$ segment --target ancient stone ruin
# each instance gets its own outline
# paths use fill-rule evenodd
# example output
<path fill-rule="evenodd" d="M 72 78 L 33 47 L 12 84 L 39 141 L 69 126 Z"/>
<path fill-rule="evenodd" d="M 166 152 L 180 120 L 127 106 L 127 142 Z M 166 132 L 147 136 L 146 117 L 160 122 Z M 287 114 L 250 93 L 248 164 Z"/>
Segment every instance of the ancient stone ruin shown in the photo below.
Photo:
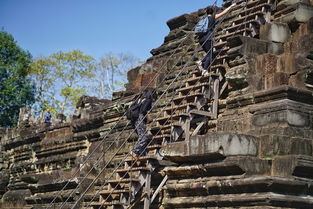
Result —
<path fill-rule="evenodd" d="M 143 65 L 129 71 L 126 91 L 114 93 L 113 100 L 102 100 L 89 96 L 82 97 L 71 120 L 67 121 L 59 120 L 50 126 L 31 120 L 27 110 L 21 115 L 18 129 L 0 129 L 1 148 L 0 159 L 0 208 L 42 209 L 47 208 L 108 208 L 112 209 L 141 208 L 186 208 L 245 208 L 263 209 L 268 208 L 313 208 L 313 17 L 313 0 L 241 0 L 230 13 L 217 24 L 214 36 L 213 61 L 209 75 L 203 76 L 194 62 L 205 56 L 192 30 L 196 23 L 205 13 L 204 9 L 174 18 L 166 22 L 170 30 L 161 46 L 150 51 L 152 55 Z M 157 99 L 148 117 L 148 134 L 151 140 L 147 148 L 148 154 L 135 160 L 128 155 L 138 137 L 124 113 L 137 94 L 146 87 L 156 89 Z M 224 0 L 223 8 L 232 4 L 231 0 Z"/>

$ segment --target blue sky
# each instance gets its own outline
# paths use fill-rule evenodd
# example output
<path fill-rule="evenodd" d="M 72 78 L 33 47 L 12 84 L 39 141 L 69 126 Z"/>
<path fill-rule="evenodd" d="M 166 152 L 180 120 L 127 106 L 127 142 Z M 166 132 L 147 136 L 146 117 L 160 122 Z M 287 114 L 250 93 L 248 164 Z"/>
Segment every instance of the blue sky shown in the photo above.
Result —
<path fill-rule="evenodd" d="M 59 50 L 66 51 L 78 49 L 97 58 L 110 52 L 117 53 L 123 52 L 138 57 L 143 61 L 150 57 L 150 50 L 159 46 L 163 43 L 164 38 L 169 32 L 166 21 L 181 14 L 194 12 L 213 3 L 213 0 L 102 0 L 0 0 L 0 27 L 13 35 L 19 45 L 24 49 L 28 50 L 35 58 L 41 55 L 47 56 Z M 221 0 L 217 1 L 220 5 Z"/>

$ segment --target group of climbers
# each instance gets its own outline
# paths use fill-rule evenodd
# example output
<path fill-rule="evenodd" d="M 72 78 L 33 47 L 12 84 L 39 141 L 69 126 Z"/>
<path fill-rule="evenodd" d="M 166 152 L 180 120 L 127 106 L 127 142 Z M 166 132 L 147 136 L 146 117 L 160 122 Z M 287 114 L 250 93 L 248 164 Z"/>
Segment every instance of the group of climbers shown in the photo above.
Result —
<path fill-rule="evenodd" d="M 150 89 L 146 89 L 139 95 L 135 101 L 131 104 L 126 113 L 127 118 L 131 121 L 131 123 L 135 130 L 138 135 L 138 140 L 131 151 L 130 154 L 135 160 L 140 156 L 146 155 L 146 147 L 149 142 L 149 138 L 146 133 L 146 114 L 150 111 L 154 97 L 154 91 Z M 196 26 L 195 29 L 196 36 L 203 50 L 205 51 L 206 55 L 201 61 L 197 61 L 197 65 L 200 70 L 202 70 L 202 74 L 204 75 L 208 74 L 209 70 L 212 60 L 212 53 L 213 43 L 212 39 L 214 31 L 216 21 L 228 13 L 238 2 L 234 2 L 228 7 L 217 15 L 212 7 L 208 7 L 206 10 L 206 16 L 199 21 Z"/>

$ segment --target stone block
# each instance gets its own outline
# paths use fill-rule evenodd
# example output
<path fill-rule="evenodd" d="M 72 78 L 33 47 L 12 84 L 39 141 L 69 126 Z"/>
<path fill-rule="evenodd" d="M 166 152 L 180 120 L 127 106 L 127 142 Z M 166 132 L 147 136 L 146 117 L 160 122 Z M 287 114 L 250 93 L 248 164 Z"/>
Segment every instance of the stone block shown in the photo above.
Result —
<path fill-rule="evenodd" d="M 284 136 L 270 135 L 260 136 L 260 156 L 263 157 L 271 157 L 279 155 L 303 155 L 312 156 L 312 144 L 311 140 L 307 140 L 299 138 L 293 137 Z"/>
<path fill-rule="evenodd" d="M 292 12 L 277 19 L 281 22 L 284 23 L 291 23 L 295 22 L 302 23 L 306 22 L 311 18 L 313 17 L 313 7 L 309 5 L 301 3 L 299 3 L 294 6 L 295 8 L 296 9 Z"/>
<path fill-rule="evenodd" d="M 277 73 L 270 74 L 266 74 L 265 76 L 264 83 L 265 81 L 264 88 L 265 89 L 269 89 L 283 85 L 287 85 L 289 82 L 289 74 L 288 74 L 281 72 L 275 72 Z"/>
<path fill-rule="evenodd" d="M 268 53 L 275 54 L 279 54 L 283 53 L 283 44 L 281 43 L 275 43 L 271 41 L 258 39 L 239 35 L 234 37 L 230 38 L 229 43 L 228 43 L 231 49 L 226 53 L 229 54 L 233 53 L 234 49 L 237 53 L 237 50 L 240 54 L 248 56 L 249 55 L 254 55 Z M 240 47 L 236 46 L 240 45 Z"/>
<path fill-rule="evenodd" d="M 266 108 L 264 105 L 262 110 L 258 111 L 252 116 L 252 121 L 253 125 L 258 126 L 267 126 L 265 127 L 274 126 L 271 124 L 280 124 L 280 125 L 284 124 L 288 126 L 301 127 L 309 127 L 312 123 L 310 116 L 310 112 L 303 111 L 300 106 L 298 108 L 294 106 L 293 109 L 291 103 L 288 104 L 288 101 L 284 101 L 282 102 L 277 102 L 267 106 Z M 283 105 L 280 107 L 274 105 L 278 105 L 278 104 Z M 297 104 L 300 105 L 302 104 Z M 260 105 L 259 108 L 261 107 Z"/>
<path fill-rule="evenodd" d="M 32 193 L 31 192 L 29 189 L 26 189 L 22 190 L 17 190 L 9 191 L 4 194 L 2 199 L 6 202 L 10 202 L 23 201 L 26 199 L 24 198 L 31 196 Z"/>
<path fill-rule="evenodd" d="M 278 6 L 282 6 L 280 5 L 284 6 L 288 6 L 293 5 L 298 3 L 302 3 L 305 4 L 310 5 L 310 0 L 282 0 L 278 2 L 277 5 Z"/>
<path fill-rule="evenodd" d="M 170 144 L 165 147 L 162 151 L 166 158 L 174 161 L 189 160 L 207 160 L 211 158 L 219 158 L 222 156 L 257 156 L 257 149 L 258 145 L 255 137 L 248 135 L 237 134 L 223 133 L 217 133 L 215 134 L 209 134 L 201 136 L 194 136 L 188 141 L 179 142 Z"/>
<path fill-rule="evenodd" d="M 273 54 L 264 54 L 256 57 L 255 68 L 257 74 L 261 74 L 262 75 L 267 74 L 265 75 L 272 74 L 279 71 L 278 69 L 279 63 L 278 64 L 279 58 L 277 55 Z"/>
<path fill-rule="evenodd" d="M 311 156 L 294 155 L 290 155 L 288 156 L 279 156 L 274 158 L 272 162 L 272 176 L 287 177 L 297 177 L 313 179 L 313 157 Z"/>
<path fill-rule="evenodd" d="M 167 21 L 167 24 L 170 30 L 173 30 L 180 27 L 188 25 L 189 21 L 190 22 L 194 24 L 197 22 L 198 18 L 196 15 L 183 14 L 185 15 L 181 15 L 177 17 L 171 19 Z"/>
<path fill-rule="evenodd" d="M 281 23 L 267 23 L 263 25 L 262 25 L 260 29 L 260 39 L 276 42 L 283 43 L 287 41 L 290 37 L 291 36 L 291 32 L 287 24 Z"/>
<path fill-rule="evenodd" d="M 248 69 L 242 66 L 238 67 L 233 68 L 225 74 L 225 76 L 231 88 L 236 89 L 240 89 L 244 88 L 248 86 L 248 82 L 247 77 L 248 73 Z"/>

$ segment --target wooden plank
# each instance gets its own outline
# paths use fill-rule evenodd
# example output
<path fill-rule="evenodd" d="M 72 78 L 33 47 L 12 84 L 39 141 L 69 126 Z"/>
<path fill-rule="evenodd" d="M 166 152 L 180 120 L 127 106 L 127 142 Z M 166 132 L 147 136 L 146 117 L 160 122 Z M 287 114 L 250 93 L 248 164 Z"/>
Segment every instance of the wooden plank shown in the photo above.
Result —
<path fill-rule="evenodd" d="M 215 117 L 213 116 L 215 115 L 210 112 L 199 110 L 191 110 L 190 113 L 191 114 L 201 115 L 209 117 Z"/>
<path fill-rule="evenodd" d="M 164 185 L 168 179 L 168 178 L 167 174 L 163 179 L 162 181 L 154 193 L 151 199 L 151 203 L 150 201 L 151 205 L 158 194 L 161 190 Z"/>
<path fill-rule="evenodd" d="M 203 126 L 205 123 L 204 121 L 200 123 L 194 131 L 191 136 L 195 136 Z"/>
<path fill-rule="evenodd" d="M 151 173 L 149 172 L 147 172 L 146 175 L 145 190 L 144 188 L 145 192 L 144 203 L 144 209 L 149 209 L 150 205 L 150 197 L 151 181 Z"/>
<path fill-rule="evenodd" d="M 213 90 L 214 88 L 213 104 L 212 112 L 213 114 L 213 116 L 216 120 L 218 113 L 218 108 L 219 92 L 219 83 L 220 83 L 218 79 L 215 79 L 214 83 L 213 86 L 214 84 Z"/>
<path fill-rule="evenodd" d="M 221 96 L 226 89 L 228 85 L 228 81 L 226 81 L 223 85 L 220 91 L 219 98 Z"/>

